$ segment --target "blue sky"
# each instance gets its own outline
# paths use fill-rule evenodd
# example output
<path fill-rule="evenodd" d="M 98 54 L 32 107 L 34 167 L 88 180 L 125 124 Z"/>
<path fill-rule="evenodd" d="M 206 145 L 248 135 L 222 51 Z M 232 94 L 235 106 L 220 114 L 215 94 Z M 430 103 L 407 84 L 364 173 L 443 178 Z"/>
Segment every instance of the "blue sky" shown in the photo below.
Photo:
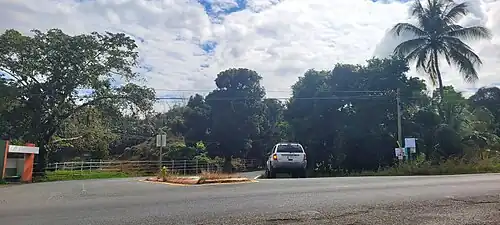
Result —
<path fill-rule="evenodd" d="M 244 10 L 246 7 L 247 1 L 245 0 L 236 0 L 237 6 L 231 7 L 218 12 L 215 10 L 214 9 L 215 7 L 211 4 L 212 0 L 198 0 L 198 1 L 204 8 L 206 13 L 211 17 L 215 18 L 220 16 L 221 15 L 225 15 Z"/>

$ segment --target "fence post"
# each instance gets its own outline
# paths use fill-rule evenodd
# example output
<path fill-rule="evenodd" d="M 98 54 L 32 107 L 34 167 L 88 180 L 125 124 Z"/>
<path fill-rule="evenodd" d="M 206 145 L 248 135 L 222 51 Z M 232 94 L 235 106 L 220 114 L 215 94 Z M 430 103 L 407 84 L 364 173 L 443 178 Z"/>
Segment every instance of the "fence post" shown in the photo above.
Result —
<path fill-rule="evenodd" d="M 198 168 L 199 170 L 198 165 L 198 160 L 196 160 L 196 169 L 195 174 L 198 174 Z"/>
<path fill-rule="evenodd" d="M 80 169 L 81 173 L 83 173 L 83 166 L 84 162 L 82 160 L 81 162 Z"/>
<path fill-rule="evenodd" d="M 186 160 L 184 160 L 184 167 L 183 165 L 184 169 L 184 170 L 183 174 L 186 175 Z"/>
<path fill-rule="evenodd" d="M 171 163 L 171 171 L 174 172 L 175 172 L 175 168 L 174 170 L 175 166 L 175 160 L 172 160 Z"/>
<path fill-rule="evenodd" d="M 56 161 L 55 166 L 55 171 L 59 170 L 58 169 L 58 163 Z"/>

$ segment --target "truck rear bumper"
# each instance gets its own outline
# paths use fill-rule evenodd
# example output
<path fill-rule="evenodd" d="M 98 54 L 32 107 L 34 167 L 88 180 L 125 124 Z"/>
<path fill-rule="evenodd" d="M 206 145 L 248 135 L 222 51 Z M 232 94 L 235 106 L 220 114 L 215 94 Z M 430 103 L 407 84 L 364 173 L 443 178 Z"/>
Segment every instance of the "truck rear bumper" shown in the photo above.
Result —
<path fill-rule="evenodd" d="M 279 162 L 274 161 L 276 162 L 272 162 L 271 166 L 273 170 L 301 170 L 306 168 L 307 163 L 305 162 Z"/>

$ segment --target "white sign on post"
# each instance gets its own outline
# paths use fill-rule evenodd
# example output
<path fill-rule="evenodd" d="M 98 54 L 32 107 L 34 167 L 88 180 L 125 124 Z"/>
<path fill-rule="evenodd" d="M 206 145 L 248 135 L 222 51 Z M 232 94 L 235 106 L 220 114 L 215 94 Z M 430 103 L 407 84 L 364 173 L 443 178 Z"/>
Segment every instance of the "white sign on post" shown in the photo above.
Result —
<path fill-rule="evenodd" d="M 166 135 L 157 135 L 156 138 L 156 146 L 159 147 L 166 147 Z"/>
<path fill-rule="evenodd" d="M 405 143 L 404 147 L 407 148 L 416 148 L 416 138 L 405 138 Z"/>
<path fill-rule="evenodd" d="M 404 155 L 403 150 L 402 148 L 395 148 L 395 155 L 396 157 L 403 156 Z"/>
<path fill-rule="evenodd" d="M 397 159 L 402 160 L 404 155 L 404 151 L 403 148 L 395 148 L 395 154 L 396 158 L 399 158 Z"/>

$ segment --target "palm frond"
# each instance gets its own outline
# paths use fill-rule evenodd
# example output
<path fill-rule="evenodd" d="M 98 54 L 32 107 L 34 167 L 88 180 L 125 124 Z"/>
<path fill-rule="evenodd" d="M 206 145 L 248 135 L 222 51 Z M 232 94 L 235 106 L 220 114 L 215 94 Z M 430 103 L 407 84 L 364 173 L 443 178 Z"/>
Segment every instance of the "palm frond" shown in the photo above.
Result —
<path fill-rule="evenodd" d="M 455 23 L 469 13 L 468 6 L 469 5 L 465 2 L 459 4 L 453 3 L 449 3 L 450 5 L 447 10 L 443 14 L 442 19 L 448 24 Z"/>
<path fill-rule="evenodd" d="M 422 6 L 420 0 L 415 0 L 410 9 L 410 13 L 412 17 L 416 18 L 420 27 L 425 27 L 425 23 L 426 25 L 428 20 L 427 17 L 428 13 L 427 12 L 428 10 Z"/>
<path fill-rule="evenodd" d="M 463 27 L 460 29 L 451 30 L 445 34 L 447 36 L 464 39 L 470 40 L 491 39 L 492 35 L 491 31 L 487 28 L 480 26 L 473 26 L 471 27 Z"/>
<path fill-rule="evenodd" d="M 410 9 L 411 13 L 411 16 L 419 18 L 418 17 L 425 15 L 424 11 L 425 11 L 420 1 L 416 0 L 412 5 Z"/>
<path fill-rule="evenodd" d="M 397 23 L 391 30 L 391 32 L 398 36 L 402 34 L 403 33 L 407 33 L 418 37 L 422 37 L 427 36 L 427 33 L 425 31 L 418 27 L 412 24 L 408 23 Z"/>
<path fill-rule="evenodd" d="M 450 58 L 453 63 L 459 70 L 465 81 L 469 83 L 473 83 L 478 79 L 478 75 L 473 62 L 465 55 L 461 53 L 461 52 L 454 48 L 450 48 L 449 50 Z"/>
<path fill-rule="evenodd" d="M 451 55 L 450 49 L 454 49 L 461 54 L 469 59 L 470 62 L 475 66 L 480 66 L 482 65 L 482 61 L 478 55 L 474 52 L 472 48 L 462 41 L 460 39 L 456 38 L 446 37 L 445 39 L 447 48 Z"/>
<path fill-rule="evenodd" d="M 431 80 L 431 83 L 434 87 L 437 83 L 437 69 L 435 66 L 436 59 L 434 58 L 432 54 L 429 54 L 429 55 L 426 62 L 425 61 L 425 65 L 423 65 L 423 69 L 427 75 L 428 75 Z M 424 62 L 421 63 L 424 64 Z"/>
<path fill-rule="evenodd" d="M 447 4 L 442 0 L 428 0 L 427 7 L 425 7 L 426 11 L 426 16 L 429 18 L 434 19 L 432 20 L 440 19 L 441 15 L 443 14 L 443 10 Z"/>
<path fill-rule="evenodd" d="M 447 51 L 446 45 L 440 45 L 437 50 L 438 50 L 438 53 L 444 56 L 447 63 L 447 64 L 451 66 L 451 61 L 448 50 Z"/>
<path fill-rule="evenodd" d="M 430 45 L 422 45 L 407 55 L 406 60 L 411 61 L 416 61 L 416 67 L 417 71 L 421 71 L 430 76 L 429 77 L 432 85 L 436 85 L 437 80 L 436 79 L 436 71 L 434 67 L 433 68 L 432 53 L 432 49 Z"/>
<path fill-rule="evenodd" d="M 414 38 L 416 39 L 411 39 L 403 42 L 398 45 L 394 50 L 394 54 L 398 56 L 401 56 L 406 58 L 410 53 L 424 45 L 426 45 L 426 44 L 428 40 L 427 38 Z"/>
<path fill-rule="evenodd" d="M 460 25 L 456 24 L 449 24 L 445 26 L 443 30 L 444 30 L 445 33 L 457 30 L 463 29 L 464 27 Z"/>
<path fill-rule="evenodd" d="M 423 56 L 425 59 L 426 54 L 424 54 L 428 51 L 429 47 L 428 45 L 423 45 L 419 46 L 405 56 L 404 55 L 405 60 L 409 61 L 413 61 L 419 59 L 417 58 L 421 58 L 418 56 Z M 395 48 L 397 49 L 399 46 L 399 45 Z M 401 46 L 404 42 L 400 44 Z"/>

